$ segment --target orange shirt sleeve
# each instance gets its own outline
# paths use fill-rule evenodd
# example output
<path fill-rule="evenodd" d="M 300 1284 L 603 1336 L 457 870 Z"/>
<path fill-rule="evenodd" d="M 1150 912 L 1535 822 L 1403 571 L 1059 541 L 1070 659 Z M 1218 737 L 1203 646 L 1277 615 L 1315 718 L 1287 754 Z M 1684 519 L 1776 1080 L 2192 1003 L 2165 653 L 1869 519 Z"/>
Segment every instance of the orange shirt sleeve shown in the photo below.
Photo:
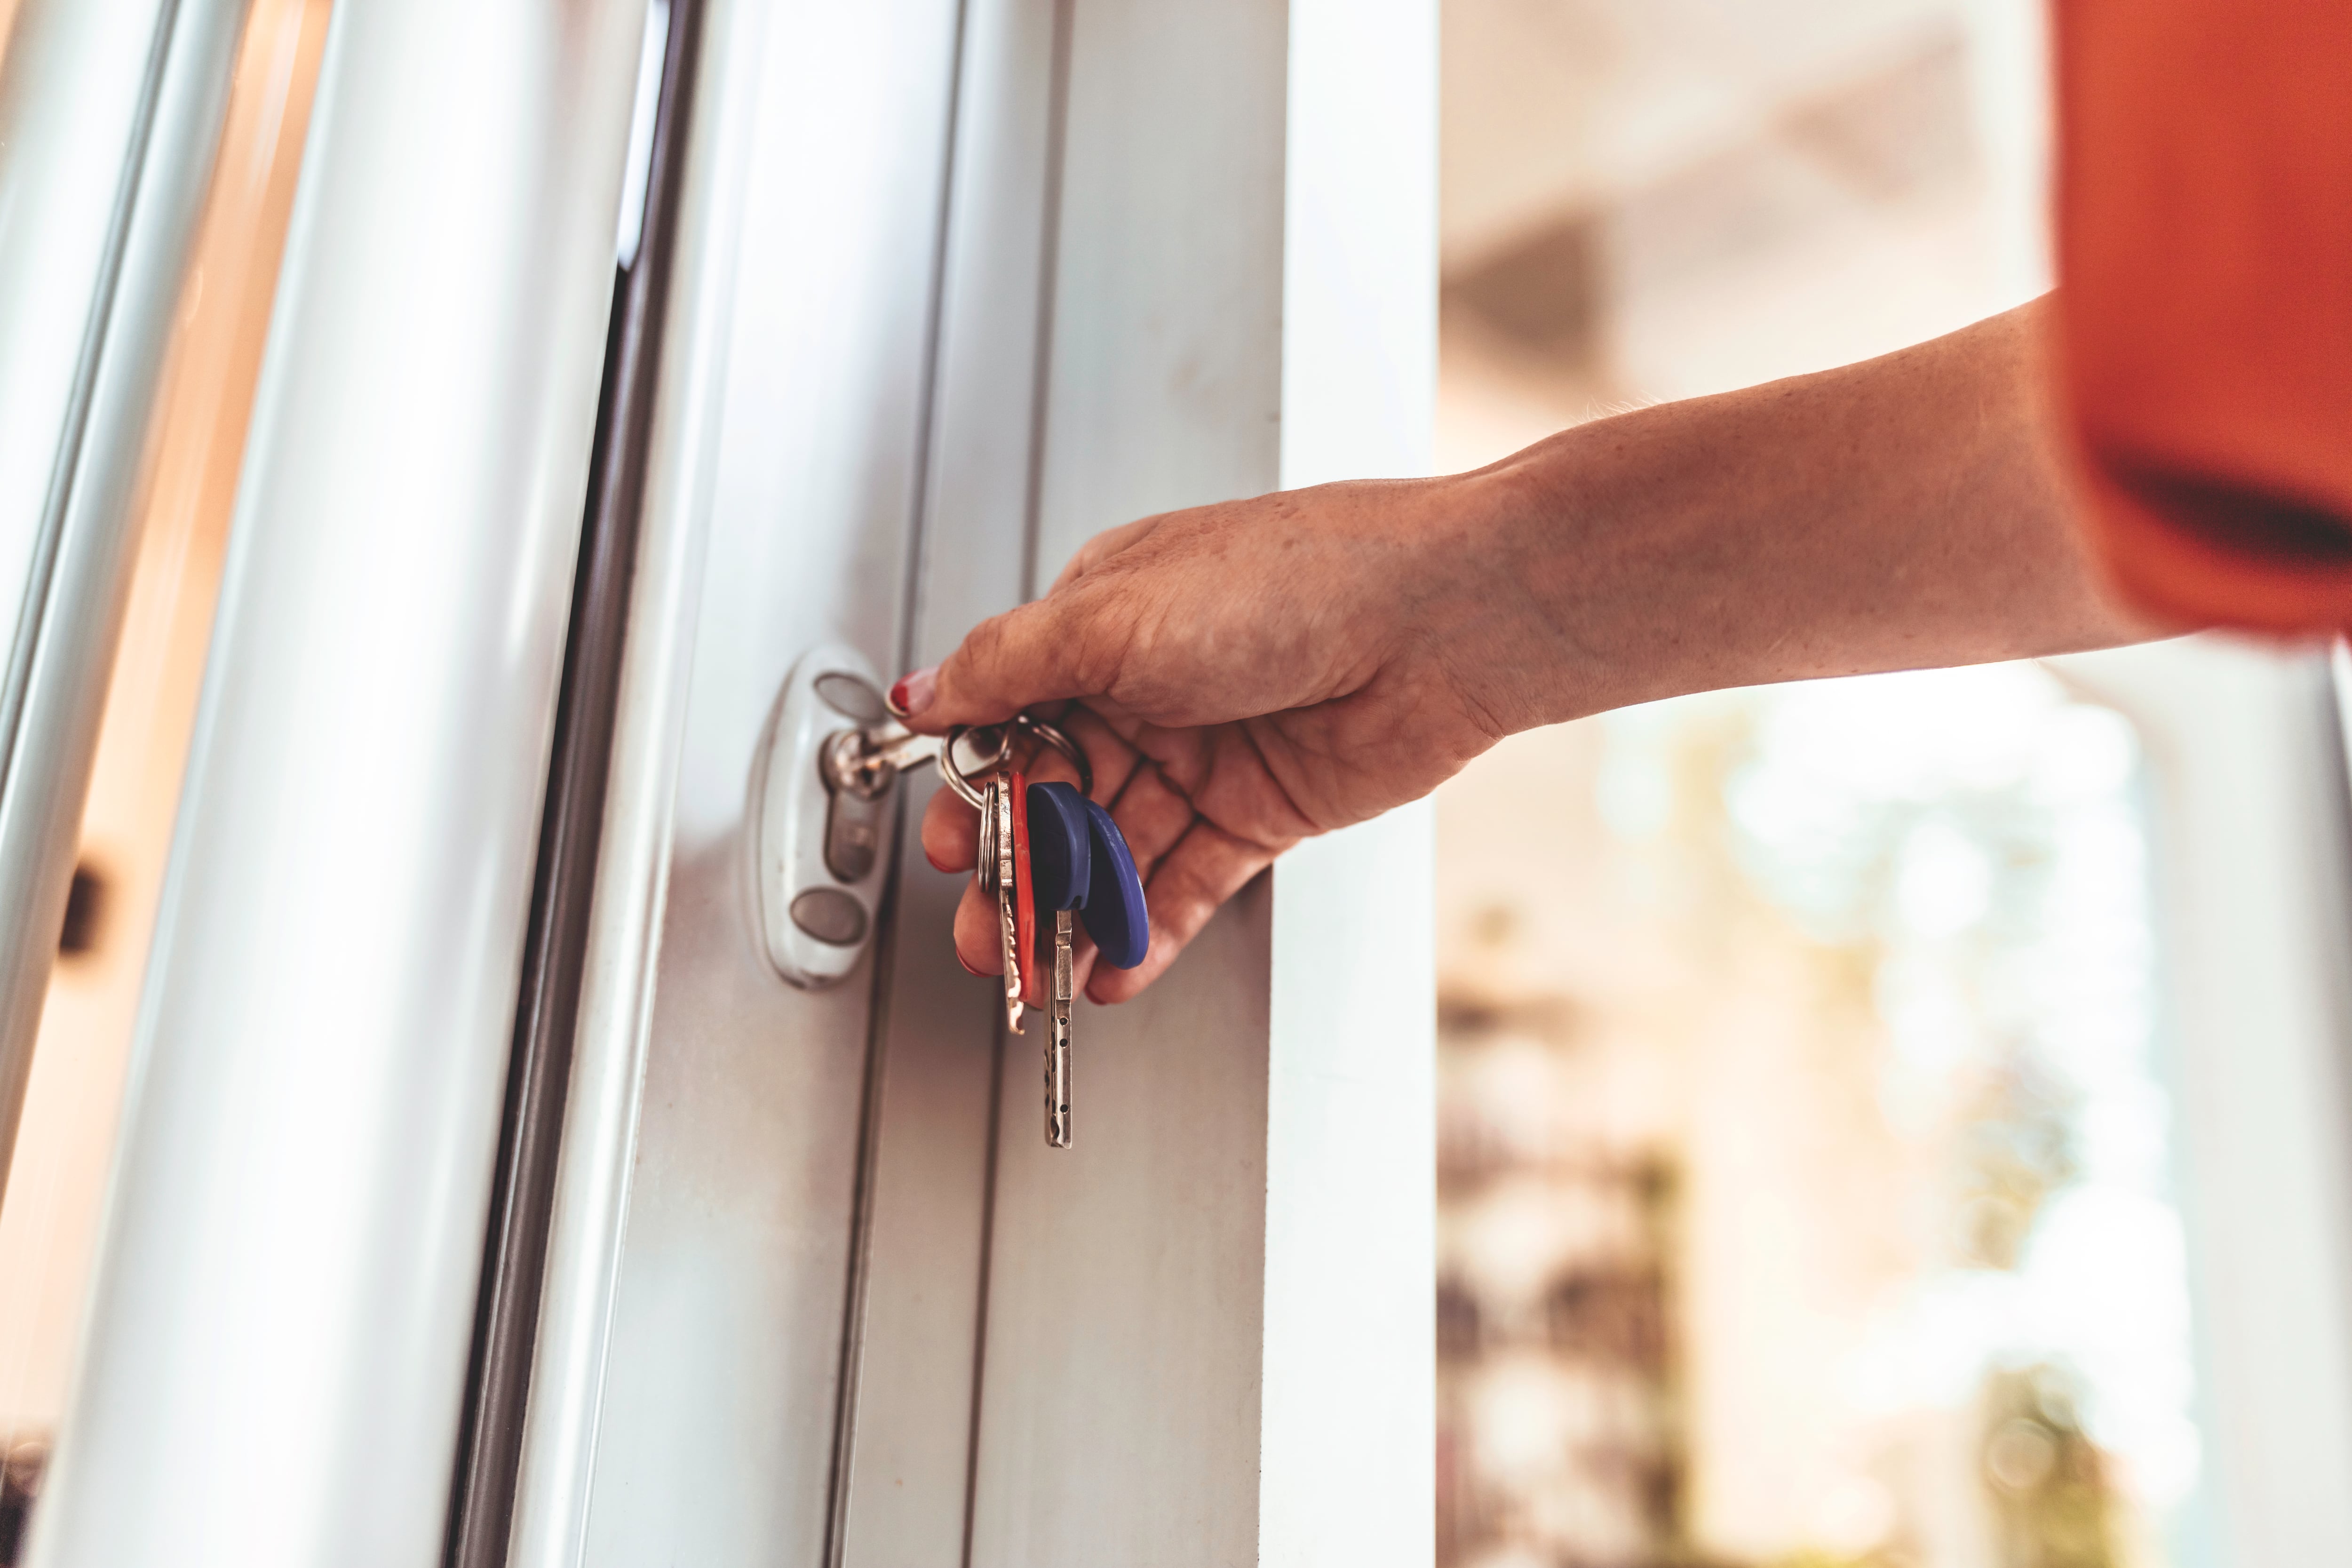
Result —
<path fill-rule="evenodd" d="M 2058 235 L 2061 374 L 2091 492 L 2094 544 L 2117 582 L 2142 607 L 2171 620 L 2286 633 L 2352 630 L 2352 0 L 2055 0 L 2060 139 Z"/>

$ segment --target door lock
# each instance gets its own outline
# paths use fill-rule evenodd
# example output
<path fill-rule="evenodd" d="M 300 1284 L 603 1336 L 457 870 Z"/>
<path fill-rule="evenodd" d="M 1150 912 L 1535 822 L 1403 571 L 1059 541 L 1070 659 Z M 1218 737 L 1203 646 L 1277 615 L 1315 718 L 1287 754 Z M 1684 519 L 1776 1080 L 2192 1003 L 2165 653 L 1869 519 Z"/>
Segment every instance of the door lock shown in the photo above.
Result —
<path fill-rule="evenodd" d="M 778 700 L 754 781 L 753 879 L 757 918 L 770 963 L 782 978 L 802 988 L 822 988 L 847 977 L 872 937 L 898 824 L 892 787 L 903 772 L 938 758 L 940 739 L 909 732 L 891 719 L 871 665 L 853 648 L 831 644 L 806 654 L 795 664 Z"/>
<path fill-rule="evenodd" d="M 754 897 L 768 960 L 783 979 L 808 989 L 830 985 L 847 976 L 869 942 L 878 911 L 895 816 L 888 795 L 896 772 L 870 762 L 878 743 L 870 739 L 889 719 L 872 666 L 852 648 L 830 645 L 804 655 L 794 666 L 777 701 L 755 779 Z"/>

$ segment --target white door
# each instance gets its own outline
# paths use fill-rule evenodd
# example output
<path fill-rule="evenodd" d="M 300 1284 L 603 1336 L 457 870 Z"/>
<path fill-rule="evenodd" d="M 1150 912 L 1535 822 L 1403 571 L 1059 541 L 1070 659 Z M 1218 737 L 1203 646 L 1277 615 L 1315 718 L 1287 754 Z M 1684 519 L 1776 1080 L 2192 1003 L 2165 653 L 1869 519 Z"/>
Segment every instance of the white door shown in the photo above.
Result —
<path fill-rule="evenodd" d="M 1425 5 L 1289 15 L 1270 5 L 901 0 L 867 8 L 716 4 L 708 14 L 646 529 L 691 565 L 641 587 L 637 626 L 673 625 L 683 656 L 633 630 L 637 732 L 679 738 L 609 823 L 642 857 L 602 870 L 603 952 L 624 957 L 590 981 L 518 1512 L 517 1554 L 536 1563 L 809 1561 L 867 1564 L 1412 1560 L 1429 1550 L 1430 1110 L 1425 826 L 1411 816 L 1322 847 L 1243 897 L 1146 1001 L 1081 1016 L 1077 1146 L 1044 1147 L 1034 1041 L 1003 1036 L 990 990 L 954 966 L 947 935 L 958 886 L 902 844 L 874 948 L 839 985 L 810 992 L 782 983 L 763 954 L 755 841 L 764 729 L 790 671 L 814 648 L 847 644 L 884 679 L 944 654 L 970 625 L 1034 592 L 1095 529 L 1153 510 L 1351 472 L 1409 472 L 1423 459 L 1431 346 L 1433 17 Z M 935 784 L 909 777 L 896 805 L 910 825 Z M 1311 134 L 1294 119 L 1299 92 L 1323 95 Z"/>
<path fill-rule="evenodd" d="M 1412 812 L 1310 847 L 1238 899 L 1145 1000 L 1080 1016 L 1076 1148 L 1042 1146 L 1034 1037 L 1003 1037 L 989 988 L 955 966 L 946 933 L 958 886 L 898 838 L 835 984 L 793 985 L 769 959 L 758 822 L 768 737 L 788 676 L 813 649 L 848 649 L 885 682 L 1039 587 L 1095 530 L 1167 507 L 1424 464 L 1434 342 L 1434 8 L 1425 0 L 875 0 L 611 3 L 338 0 L 247 466 L 81 1376 L 36 1538 L 45 1562 L 1077 1564 L 1416 1562 L 1430 1551 L 1432 1108 L 1427 823 Z M 929 775 L 903 782 L 889 811 L 911 825 Z"/>

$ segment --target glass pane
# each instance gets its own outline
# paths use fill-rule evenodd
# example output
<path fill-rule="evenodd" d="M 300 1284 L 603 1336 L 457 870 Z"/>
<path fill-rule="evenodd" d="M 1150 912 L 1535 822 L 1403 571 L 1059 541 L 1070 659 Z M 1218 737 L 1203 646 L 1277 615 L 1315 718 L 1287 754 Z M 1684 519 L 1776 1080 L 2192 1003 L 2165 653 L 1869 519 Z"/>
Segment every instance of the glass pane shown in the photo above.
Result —
<path fill-rule="evenodd" d="M 0 1222 L 0 1565 L 14 1562 L 66 1394 L 139 993 L 192 724 L 249 413 L 329 7 L 326 0 L 257 0 L 242 47 L 221 153 L 171 352 L 123 638 L 114 668 L 82 826 L 79 865 L 42 1022 Z"/>

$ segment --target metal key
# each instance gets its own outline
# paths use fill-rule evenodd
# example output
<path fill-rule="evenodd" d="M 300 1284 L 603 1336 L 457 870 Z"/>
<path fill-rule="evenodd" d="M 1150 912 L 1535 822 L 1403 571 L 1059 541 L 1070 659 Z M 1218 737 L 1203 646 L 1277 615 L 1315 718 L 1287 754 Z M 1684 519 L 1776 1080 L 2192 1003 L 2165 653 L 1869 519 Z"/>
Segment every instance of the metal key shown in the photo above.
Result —
<path fill-rule="evenodd" d="M 1037 959 L 1038 883 L 1034 858 L 1035 846 L 1030 812 L 1032 791 L 1022 770 L 1008 761 L 998 774 L 1003 782 L 1003 812 L 1011 826 L 1014 932 L 1013 950 L 1024 966 L 1034 964 Z M 1055 1080 L 1057 1041 L 1066 1047 L 1066 1031 L 1050 1031 L 1045 1047 L 1045 1068 L 1049 1097 Z M 1049 1102 L 1048 1139 L 1054 1141 L 1054 1118 Z M 1066 1081 L 1066 1050 L 1060 1075 Z M 1066 1102 L 1060 1120 L 1066 1128 Z M 1024 969 L 1024 976 L 1034 976 L 1035 969 Z"/>
<path fill-rule="evenodd" d="M 1028 787 L 1026 819 L 1033 889 L 1040 916 L 1050 910 L 1054 921 L 1054 948 L 1049 1003 L 1051 1027 L 1045 1065 L 1046 1140 L 1051 1148 L 1071 1147 L 1072 1054 L 1071 1006 L 1074 999 L 1076 911 L 1087 896 L 1090 877 L 1091 846 L 1084 797 L 1068 784 L 1055 782 Z"/>
<path fill-rule="evenodd" d="M 1051 1028 L 1045 1065 L 1045 1140 L 1051 1148 L 1071 1147 L 1072 1058 L 1071 1008 L 1074 986 L 1074 910 L 1066 908 L 1055 910 L 1055 943 L 1050 1005 Z"/>
<path fill-rule="evenodd" d="M 1084 752 L 1053 724 L 1020 714 L 1001 736 L 984 781 L 965 770 L 953 752 L 966 731 L 951 730 L 938 753 L 943 780 L 979 813 L 979 848 L 973 871 L 979 887 L 996 900 L 1008 1028 L 1023 1033 L 1024 963 L 1039 960 L 1034 921 L 1050 909 L 1055 916 L 1055 948 L 1047 1002 L 1051 1025 L 1045 1052 L 1046 1135 L 1049 1147 L 1072 1146 L 1072 1007 L 1075 996 L 1075 938 L 1078 909 L 1087 906 L 1094 845 L 1108 830 L 1127 882 L 1134 882 L 1134 869 L 1116 829 L 1096 826 L 1087 796 L 1093 773 Z M 1012 757 L 1010 731 L 1016 729 L 1052 747 L 1073 763 L 1081 779 L 1077 787 L 1057 782 L 1029 786 Z M 1118 892 L 1122 931 L 1142 929 L 1140 888 Z"/>
<path fill-rule="evenodd" d="M 981 827 L 981 850 L 975 869 L 983 890 L 993 894 L 998 912 L 1003 993 L 1007 1026 L 1013 1033 L 1024 1033 L 1023 973 L 1017 939 L 1016 896 L 1013 825 L 1006 778 L 1001 773 L 989 779 L 984 786 Z"/>

